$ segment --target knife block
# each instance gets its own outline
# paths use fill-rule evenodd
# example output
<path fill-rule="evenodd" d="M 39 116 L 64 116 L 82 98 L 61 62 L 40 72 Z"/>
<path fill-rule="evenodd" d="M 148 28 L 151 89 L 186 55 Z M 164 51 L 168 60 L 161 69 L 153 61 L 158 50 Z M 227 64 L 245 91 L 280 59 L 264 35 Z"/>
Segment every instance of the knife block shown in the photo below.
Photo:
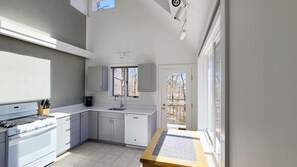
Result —
<path fill-rule="evenodd" d="M 42 108 L 44 107 L 40 105 L 38 110 L 38 114 L 41 115 L 48 115 L 49 113 L 49 108 L 45 109 Z"/>

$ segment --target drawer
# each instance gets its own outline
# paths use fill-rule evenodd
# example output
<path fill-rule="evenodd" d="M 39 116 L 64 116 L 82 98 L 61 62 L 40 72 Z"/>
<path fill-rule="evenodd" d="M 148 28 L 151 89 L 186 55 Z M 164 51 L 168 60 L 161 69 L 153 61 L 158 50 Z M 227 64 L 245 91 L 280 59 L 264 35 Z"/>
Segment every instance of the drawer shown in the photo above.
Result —
<path fill-rule="evenodd" d="M 58 142 L 56 151 L 57 155 L 61 155 L 59 154 L 66 152 L 69 148 L 70 150 L 70 142 L 62 142 L 64 143 L 59 143 Z"/>
<path fill-rule="evenodd" d="M 72 115 L 58 119 L 57 122 L 58 124 L 62 124 L 75 121 L 75 120 L 79 120 L 80 118 L 80 114 L 75 114 L 73 115 Z"/>
<path fill-rule="evenodd" d="M 71 134 L 62 137 L 58 137 L 61 138 L 56 140 L 58 140 L 57 143 L 57 155 L 61 155 L 60 154 L 65 152 L 69 149 L 79 144 L 80 142 L 80 133 L 76 132 L 78 133 L 74 133 L 70 135 Z"/>
<path fill-rule="evenodd" d="M 99 117 L 103 117 L 117 119 L 124 119 L 124 114 L 120 113 L 106 112 L 100 112 L 99 115 Z"/>
<path fill-rule="evenodd" d="M 4 142 L 6 138 L 6 132 L 2 132 L 4 133 L 0 133 L 0 142 Z"/>
<path fill-rule="evenodd" d="M 78 120 L 72 120 L 74 121 L 70 121 L 62 124 L 58 124 L 57 129 L 58 134 L 61 134 L 69 132 L 71 133 L 80 131 L 80 121 Z"/>

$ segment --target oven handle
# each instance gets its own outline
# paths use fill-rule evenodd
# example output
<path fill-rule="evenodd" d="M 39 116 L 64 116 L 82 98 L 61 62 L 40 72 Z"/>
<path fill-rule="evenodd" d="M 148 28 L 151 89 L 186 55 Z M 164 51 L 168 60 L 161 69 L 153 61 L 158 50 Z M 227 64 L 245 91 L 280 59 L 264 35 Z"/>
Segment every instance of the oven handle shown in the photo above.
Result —
<path fill-rule="evenodd" d="M 51 130 L 56 129 L 56 126 L 58 125 L 54 124 L 53 125 L 47 126 L 43 128 L 40 128 L 36 130 L 32 130 L 32 131 L 17 135 L 9 137 L 8 140 L 9 138 L 9 145 L 11 145 L 10 142 L 14 141 L 13 143 L 17 142 L 14 140 L 24 140 L 28 138 L 34 137 L 42 134 Z"/>

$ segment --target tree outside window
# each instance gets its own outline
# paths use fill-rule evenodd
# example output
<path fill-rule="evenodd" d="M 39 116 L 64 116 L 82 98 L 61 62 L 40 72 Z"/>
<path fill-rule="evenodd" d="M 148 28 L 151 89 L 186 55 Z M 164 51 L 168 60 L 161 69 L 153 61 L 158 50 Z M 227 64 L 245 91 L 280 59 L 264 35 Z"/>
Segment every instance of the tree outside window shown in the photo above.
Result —
<path fill-rule="evenodd" d="M 139 97 L 138 86 L 138 67 L 112 67 L 113 77 L 113 91 L 112 95 L 115 96 L 123 96 L 137 98 Z"/>

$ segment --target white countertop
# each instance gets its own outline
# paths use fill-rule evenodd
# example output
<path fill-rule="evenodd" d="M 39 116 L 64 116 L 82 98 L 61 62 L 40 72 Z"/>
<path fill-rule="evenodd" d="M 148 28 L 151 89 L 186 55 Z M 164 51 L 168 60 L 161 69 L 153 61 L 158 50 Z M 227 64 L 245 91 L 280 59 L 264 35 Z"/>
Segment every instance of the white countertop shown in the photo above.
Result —
<path fill-rule="evenodd" d="M 128 114 L 135 114 L 148 115 L 152 115 L 155 111 L 156 113 L 156 109 L 152 108 L 144 107 L 127 107 L 125 110 L 121 111 L 108 110 L 109 108 L 113 108 L 111 107 L 99 107 L 101 106 L 86 107 L 82 104 L 80 104 L 76 105 L 68 106 L 64 107 L 54 108 L 50 110 L 50 115 L 52 115 L 56 117 L 56 118 L 60 118 L 71 115 L 76 114 L 78 114 L 87 111 L 109 112 Z"/>

